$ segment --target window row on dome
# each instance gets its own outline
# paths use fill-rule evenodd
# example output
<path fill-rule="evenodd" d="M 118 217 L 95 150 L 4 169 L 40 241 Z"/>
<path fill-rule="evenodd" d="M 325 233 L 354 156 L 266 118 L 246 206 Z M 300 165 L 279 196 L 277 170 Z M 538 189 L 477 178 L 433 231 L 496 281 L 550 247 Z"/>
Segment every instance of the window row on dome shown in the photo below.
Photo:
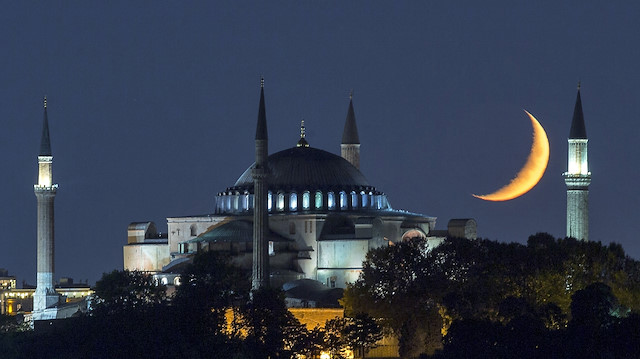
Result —
<path fill-rule="evenodd" d="M 342 211 L 364 209 L 369 209 L 380 210 L 391 209 L 388 201 L 386 195 L 378 192 L 368 191 L 354 191 L 348 192 L 344 191 L 336 192 L 330 191 L 326 192 L 318 191 L 313 192 L 305 191 L 300 194 L 297 192 L 284 192 L 280 191 L 275 193 L 269 191 L 267 197 L 267 205 L 268 211 L 273 213 L 282 212 L 312 211 L 323 210 L 337 210 Z M 216 199 L 216 213 L 236 213 L 247 212 L 253 210 L 254 204 L 254 195 L 246 191 L 242 192 L 238 191 L 230 192 L 219 193 Z"/>

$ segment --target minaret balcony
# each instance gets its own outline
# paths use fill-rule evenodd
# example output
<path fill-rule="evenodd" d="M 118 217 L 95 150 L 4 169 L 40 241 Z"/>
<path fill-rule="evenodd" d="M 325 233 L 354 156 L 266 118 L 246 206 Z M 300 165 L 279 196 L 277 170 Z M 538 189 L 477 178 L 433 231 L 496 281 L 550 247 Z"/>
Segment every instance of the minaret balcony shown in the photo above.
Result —
<path fill-rule="evenodd" d="M 58 189 L 58 184 L 53 184 L 49 186 L 45 185 L 34 184 L 34 191 L 38 192 L 55 191 Z"/>

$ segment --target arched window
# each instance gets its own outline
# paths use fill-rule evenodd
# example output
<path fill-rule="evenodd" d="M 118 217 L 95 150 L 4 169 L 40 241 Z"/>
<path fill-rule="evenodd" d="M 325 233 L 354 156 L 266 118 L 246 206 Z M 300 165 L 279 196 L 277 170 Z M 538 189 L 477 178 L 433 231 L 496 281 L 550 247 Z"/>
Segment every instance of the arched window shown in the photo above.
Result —
<path fill-rule="evenodd" d="M 190 235 L 193 237 L 197 236 L 197 229 L 195 224 L 192 224 L 190 227 Z"/>
<path fill-rule="evenodd" d="M 362 199 L 362 208 L 367 208 L 368 206 L 368 196 L 363 190 L 362 192 L 361 190 L 360 195 Z"/>
<path fill-rule="evenodd" d="M 289 207 L 291 211 L 297 211 L 297 207 L 298 203 L 296 202 L 298 201 L 297 197 L 297 193 L 293 192 L 290 194 Z"/>
<path fill-rule="evenodd" d="M 302 199 L 303 210 L 309 210 L 310 208 L 310 195 L 309 191 L 305 191 L 303 194 L 303 201 Z"/>
<path fill-rule="evenodd" d="M 272 209 L 272 192 L 270 191 L 268 191 L 267 199 L 267 203 L 268 211 L 271 211 Z M 255 205 L 254 206 L 255 208 Z"/>
<path fill-rule="evenodd" d="M 340 209 L 343 210 L 347 209 L 348 207 L 347 196 L 346 192 L 342 191 L 339 194 L 340 205 Z"/>
<path fill-rule="evenodd" d="M 284 193 L 280 192 L 279 191 L 277 198 L 277 208 L 279 211 L 283 211 L 284 210 L 285 202 L 285 198 Z"/>
<path fill-rule="evenodd" d="M 244 211 L 248 211 L 250 209 L 250 205 L 249 197 L 250 197 L 249 193 L 245 191 L 244 195 L 243 193 L 242 204 L 242 208 Z"/>
<path fill-rule="evenodd" d="M 227 212 L 231 210 L 231 198 L 230 194 L 226 194 L 225 197 L 225 209 Z"/>
<path fill-rule="evenodd" d="M 239 192 L 236 192 L 233 196 L 232 204 L 233 208 L 232 207 L 233 211 L 238 211 L 239 209 Z"/>
<path fill-rule="evenodd" d="M 315 196 L 315 208 L 317 209 L 321 209 L 323 205 L 323 196 L 321 191 L 316 191 Z"/>
<path fill-rule="evenodd" d="M 335 208 L 335 197 L 333 192 L 328 192 L 327 196 L 328 208 L 330 210 L 336 209 Z"/>
<path fill-rule="evenodd" d="M 181 284 L 180 280 L 180 276 L 178 276 L 174 278 L 174 285 L 179 286 Z"/>
<path fill-rule="evenodd" d="M 358 208 L 358 197 L 355 191 L 352 191 L 351 194 L 351 207 L 354 208 Z"/>

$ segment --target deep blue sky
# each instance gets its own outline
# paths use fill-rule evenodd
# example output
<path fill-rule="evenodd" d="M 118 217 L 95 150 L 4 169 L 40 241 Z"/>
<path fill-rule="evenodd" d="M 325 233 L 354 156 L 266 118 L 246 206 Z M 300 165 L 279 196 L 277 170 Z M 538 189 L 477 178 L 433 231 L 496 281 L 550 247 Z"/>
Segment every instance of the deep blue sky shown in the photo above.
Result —
<path fill-rule="evenodd" d="M 631 257 L 640 258 L 636 224 L 640 213 L 640 158 L 638 109 L 640 69 L 640 2 L 613 5 L 598 1 L 548 2 L 529 1 L 355 2 L 317 1 L 204 3 L 167 1 L 69 2 L 15 2 L 4 4 L 0 12 L 0 162 L 0 265 L 22 280 L 35 283 L 36 253 L 36 200 L 33 192 L 42 121 L 42 96 L 47 95 L 54 165 L 54 180 L 61 185 L 56 200 L 56 275 L 94 282 L 104 272 L 122 268 L 122 251 L 129 222 L 151 220 L 166 231 L 166 217 L 212 212 L 215 194 L 233 183 L 253 161 L 253 140 L 258 103 L 260 75 L 264 76 L 271 153 L 296 144 L 300 119 L 305 119 L 309 144 L 338 154 L 350 90 L 354 89 L 354 104 L 361 142 L 361 169 L 371 184 L 387 193 L 394 207 L 438 217 L 438 228 L 444 228 L 450 218 L 474 217 L 482 237 L 504 241 L 526 242 L 529 235 L 545 230 L 558 238 L 565 235 L 565 187 L 561 174 L 566 168 L 567 139 L 576 95 L 576 82 L 582 80 L 582 98 L 589 142 L 589 157 L 593 180 L 590 188 L 591 238 L 605 243 L 620 242 Z M 551 143 L 551 158 L 544 178 L 530 193 L 509 202 L 494 203 L 472 198 L 471 193 L 489 193 L 510 181 L 524 163 L 531 145 L 531 124 L 522 109 L 530 111 L 545 128 Z"/>

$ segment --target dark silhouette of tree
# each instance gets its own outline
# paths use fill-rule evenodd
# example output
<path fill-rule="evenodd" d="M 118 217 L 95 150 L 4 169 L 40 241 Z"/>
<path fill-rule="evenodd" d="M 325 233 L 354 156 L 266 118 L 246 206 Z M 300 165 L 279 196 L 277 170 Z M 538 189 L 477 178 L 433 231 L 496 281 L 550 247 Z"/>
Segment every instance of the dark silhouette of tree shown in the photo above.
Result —
<path fill-rule="evenodd" d="M 115 270 L 110 273 L 105 273 L 101 279 L 96 282 L 94 299 L 92 304 L 93 308 L 92 313 L 95 315 L 106 315 L 120 313 L 130 313 L 133 311 L 143 311 L 150 307 L 158 305 L 164 304 L 167 300 L 165 287 L 154 282 L 153 278 L 150 274 L 138 271 L 130 271 L 126 270 L 122 271 Z"/>
<path fill-rule="evenodd" d="M 247 274 L 232 264 L 228 254 L 214 251 L 205 251 L 195 256 L 191 264 L 187 265 L 181 273 L 181 285 L 177 287 L 172 303 L 181 318 L 182 329 L 201 342 L 203 338 L 212 335 L 220 335 L 236 328 L 227 328 L 225 314 L 229 310 L 237 311 L 238 307 L 248 299 L 248 295 L 250 283 Z"/>
<path fill-rule="evenodd" d="M 351 348 L 358 357 L 363 357 L 370 349 L 375 348 L 378 341 L 382 339 L 382 329 L 375 320 L 365 313 L 359 313 L 351 318 L 348 318 L 345 326 L 342 332 L 345 341 Z"/>
<path fill-rule="evenodd" d="M 254 358 L 285 358 L 290 357 L 292 353 L 291 348 L 296 347 L 296 341 L 302 339 L 296 336 L 301 330 L 301 326 L 297 319 L 287 310 L 284 300 L 284 294 L 281 290 L 272 288 L 262 288 L 251 292 L 251 299 L 242 309 L 243 325 L 247 332 L 247 336 L 244 342 L 247 356 Z"/>

